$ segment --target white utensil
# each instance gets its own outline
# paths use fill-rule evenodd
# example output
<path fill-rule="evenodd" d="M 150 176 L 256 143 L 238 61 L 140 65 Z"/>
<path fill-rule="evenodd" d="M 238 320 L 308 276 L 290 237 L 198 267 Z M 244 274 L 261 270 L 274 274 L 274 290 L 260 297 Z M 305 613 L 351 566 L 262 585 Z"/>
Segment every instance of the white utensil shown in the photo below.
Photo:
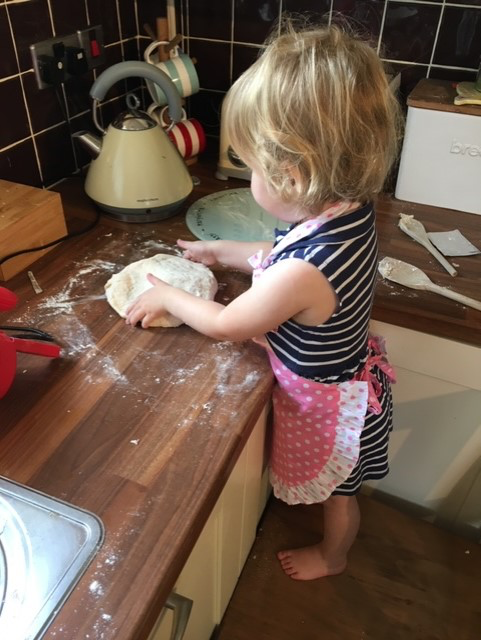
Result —
<path fill-rule="evenodd" d="M 411 215 L 400 213 L 400 220 L 398 225 L 400 229 L 428 250 L 440 263 L 448 272 L 452 276 L 456 276 L 457 272 L 454 268 L 434 246 L 431 242 L 422 223 L 417 220 Z"/>
<path fill-rule="evenodd" d="M 430 291 L 446 297 L 465 305 L 481 311 L 481 302 L 468 297 L 444 287 L 434 284 L 426 274 L 418 268 L 412 265 L 391 257 L 385 257 L 380 262 L 378 266 L 378 270 L 382 277 L 397 283 L 414 289 Z"/>

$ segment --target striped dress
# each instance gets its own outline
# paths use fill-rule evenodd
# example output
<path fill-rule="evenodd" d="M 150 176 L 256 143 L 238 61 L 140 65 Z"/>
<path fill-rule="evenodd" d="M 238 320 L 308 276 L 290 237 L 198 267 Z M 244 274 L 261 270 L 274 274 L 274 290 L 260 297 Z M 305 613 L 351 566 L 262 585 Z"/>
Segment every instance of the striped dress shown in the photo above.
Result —
<path fill-rule="evenodd" d="M 316 266 L 328 280 L 337 296 L 338 306 L 333 315 L 320 326 L 306 326 L 290 320 L 280 325 L 276 331 L 267 333 L 267 339 L 275 355 L 291 372 L 308 379 L 323 383 L 337 383 L 349 381 L 362 370 L 368 357 L 368 329 L 373 301 L 377 270 L 377 239 L 373 206 L 369 204 L 356 210 L 331 219 L 307 236 L 289 245 L 274 257 L 272 264 L 284 259 L 295 258 L 305 260 Z M 383 478 L 388 472 L 388 444 L 389 434 L 392 429 L 392 400 L 389 379 L 380 369 L 375 368 L 373 372 L 380 384 L 381 393 L 378 397 L 382 410 L 380 414 L 366 413 L 365 421 L 361 436 L 359 458 L 349 477 L 334 490 L 332 494 L 353 495 L 358 492 L 364 480 Z M 293 226 L 284 231 L 276 230 L 274 248 Z"/>

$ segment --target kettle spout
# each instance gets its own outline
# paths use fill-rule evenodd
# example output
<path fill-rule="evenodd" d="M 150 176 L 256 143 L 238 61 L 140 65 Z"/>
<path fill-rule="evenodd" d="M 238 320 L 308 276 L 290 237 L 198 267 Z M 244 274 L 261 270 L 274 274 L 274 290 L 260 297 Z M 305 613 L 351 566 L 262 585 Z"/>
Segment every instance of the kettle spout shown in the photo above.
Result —
<path fill-rule="evenodd" d="M 82 145 L 90 154 L 94 159 L 99 156 L 102 146 L 102 140 L 95 135 L 87 131 L 78 131 L 80 132 L 73 133 L 71 137 L 78 139 Z"/>

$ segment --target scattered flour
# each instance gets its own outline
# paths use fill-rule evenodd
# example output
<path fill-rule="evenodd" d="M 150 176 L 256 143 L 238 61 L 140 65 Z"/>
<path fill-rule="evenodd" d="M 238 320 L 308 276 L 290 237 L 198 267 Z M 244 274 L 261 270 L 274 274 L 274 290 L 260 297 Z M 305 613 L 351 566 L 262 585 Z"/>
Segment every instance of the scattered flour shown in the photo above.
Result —
<path fill-rule="evenodd" d="M 180 256 L 182 256 L 183 252 L 179 247 L 166 244 L 160 241 L 152 240 L 147 240 L 143 246 L 143 250 L 147 253 L 151 254 L 154 252 L 166 252 Z"/>
<path fill-rule="evenodd" d="M 98 580 L 94 580 L 90 583 L 89 587 L 89 591 L 96 596 L 102 596 L 104 593 L 104 589 L 100 582 Z"/>

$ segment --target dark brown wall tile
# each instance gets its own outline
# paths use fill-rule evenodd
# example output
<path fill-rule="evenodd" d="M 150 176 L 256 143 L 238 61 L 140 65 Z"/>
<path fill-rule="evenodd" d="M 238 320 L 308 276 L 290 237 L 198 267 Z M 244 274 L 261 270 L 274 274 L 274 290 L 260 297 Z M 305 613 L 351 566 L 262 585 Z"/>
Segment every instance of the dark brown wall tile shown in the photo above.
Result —
<path fill-rule="evenodd" d="M 445 7 L 444 13 L 434 55 L 434 64 L 464 67 L 477 67 L 481 60 L 481 10 L 457 7 Z"/>
<path fill-rule="evenodd" d="M 481 0 L 450 0 L 450 4 L 457 4 L 470 5 L 474 6 L 481 7 Z"/>
<path fill-rule="evenodd" d="M 124 57 L 125 60 L 139 60 L 139 50 L 137 38 L 133 38 L 124 43 L 123 41 Z"/>
<path fill-rule="evenodd" d="M 107 44 L 119 42 L 120 38 L 116 0 L 88 0 L 89 15 L 91 24 L 100 24 L 103 26 L 104 36 L 104 43 Z"/>
<path fill-rule="evenodd" d="M 382 38 L 386 56 L 390 59 L 414 62 L 429 63 L 442 8 L 432 4 L 388 2 Z"/>
<path fill-rule="evenodd" d="M 111 122 L 121 113 L 126 110 L 126 106 L 125 97 L 121 96 L 112 100 L 101 105 L 101 115 L 104 128 L 107 129 Z"/>
<path fill-rule="evenodd" d="M 476 72 L 467 70 L 465 71 L 457 69 L 451 69 L 444 67 L 440 67 L 432 66 L 429 73 L 429 78 L 451 81 L 455 84 L 464 81 L 468 81 L 473 82 L 476 78 Z"/>
<path fill-rule="evenodd" d="M 99 136 L 101 135 L 95 127 L 92 118 L 91 112 L 88 112 L 70 119 L 70 129 L 72 133 L 83 131 L 88 131 Z M 73 147 L 76 160 L 76 166 L 80 168 L 85 166 L 92 160 L 91 156 L 77 140 L 73 137 Z"/>
<path fill-rule="evenodd" d="M 137 35 L 137 31 L 135 9 L 135 4 L 130 0 L 119 0 L 119 5 L 121 28 L 121 33 L 122 39 L 133 38 Z"/>
<path fill-rule="evenodd" d="M 32 139 L 31 138 L 14 146 L 0 152 L 0 178 L 6 180 L 38 187 L 41 186 L 41 180 Z"/>
<path fill-rule="evenodd" d="M 28 137 L 30 133 L 20 79 L 19 76 L 0 83 L 0 103 L 2 106 L 2 120 L 4 124 L 0 128 L 0 149 Z M 4 126 L 6 122 L 9 126 Z"/>
<path fill-rule="evenodd" d="M 1 45 L 0 68 L 0 78 L 11 76 L 18 73 L 18 67 L 14 49 L 14 46 L 5 6 L 0 6 L 0 39 Z"/>
<path fill-rule="evenodd" d="M 199 78 L 200 86 L 207 89 L 222 90 L 226 91 L 231 84 L 230 71 L 231 44 L 198 40 L 190 40 L 190 55 L 197 60 L 196 69 Z"/>
<path fill-rule="evenodd" d="M 199 119 L 204 128 L 206 135 L 212 136 L 218 136 L 220 127 L 220 117 L 222 101 L 224 97 L 224 93 L 200 90 L 197 94 L 192 95 L 189 99 L 189 116 Z"/>
<path fill-rule="evenodd" d="M 380 32 L 385 5 L 385 0 L 379 0 L 350 1 L 342 0 L 333 0 L 333 11 L 338 15 L 333 15 L 333 21 L 342 23 L 346 22 L 353 28 L 355 32 L 361 35 L 366 35 L 377 41 Z"/>
<path fill-rule="evenodd" d="M 257 59 L 261 52 L 261 48 L 234 44 L 233 47 L 233 81 L 237 79 L 247 68 L 251 66 L 253 62 Z"/>
<path fill-rule="evenodd" d="M 137 0 L 138 18 L 138 22 L 141 33 L 143 33 L 142 25 L 147 22 L 156 33 L 156 17 L 165 17 L 166 13 L 166 6 L 165 1 L 159 0 Z"/>
<path fill-rule="evenodd" d="M 408 63 L 404 64 L 398 63 L 393 63 L 390 65 L 393 73 L 401 73 L 400 88 L 400 101 L 402 105 L 406 105 L 406 100 L 409 94 L 421 79 L 427 77 L 429 68 L 428 65 L 411 65 Z"/>
<path fill-rule="evenodd" d="M 231 40 L 231 24 L 232 18 L 231 3 L 224 0 L 197 0 L 189 5 L 189 36 L 195 37 L 226 40 Z"/>
<path fill-rule="evenodd" d="M 55 32 L 56 36 L 67 35 L 74 32 L 78 29 L 84 29 L 87 25 L 87 14 L 84 0 L 68 0 L 68 3 L 64 0 L 50 0 L 50 4 L 54 23 Z"/>
<path fill-rule="evenodd" d="M 329 17 L 331 8 L 331 0 L 284 0 L 283 5 L 283 10 L 293 14 L 303 14 L 307 17 L 314 19 L 315 22 L 320 22 Z"/>
<path fill-rule="evenodd" d="M 53 37 L 53 34 L 48 7 L 47 0 L 31 0 L 27 2 L 16 4 L 8 4 L 7 8 L 12 24 L 13 33 L 16 44 L 20 68 L 23 71 L 33 68 L 32 59 L 29 46 L 40 41 Z"/>
<path fill-rule="evenodd" d="M 25 93 L 33 131 L 35 133 L 56 125 L 62 123 L 65 119 L 61 106 L 60 100 L 64 100 L 61 92 L 61 88 L 56 89 L 52 87 L 44 90 L 39 90 L 33 73 L 27 73 L 22 76 L 22 81 Z"/>
<path fill-rule="evenodd" d="M 72 143 L 67 125 L 64 124 L 36 135 L 35 140 L 38 152 L 44 184 L 47 186 L 69 175 L 74 172 L 76 168 L 73 150 Z"/>
<path fill-rule="evenodd" d="M 188 114 L 201 121 L 211 142 L 219 132 L 220 109 L 225 90 L 258 56 L 259 46 L 279 17 L 279 10 L 305 14 L 315 22 L 346 20 L 365 36 L 370 36 L 375 43 L 381 37 L 381 56 L 399 61 L 394 64 L 394 71 L 401 71 L 401 98 L 402 102 L 421 77 L 443 78 L 455 81 L 474 79 L 481 52 L 481 0 L 431 0 L 424 2 L 398 2 L 383 0 L 333 0 L 331 14 L 331 0 L 233 0 L 176 0 L 178 31 L 183 27 L 186 40 L 182 47 L 198 60 L 198 70 L 202 91 L 187 99 Z M 37 91 L 33 78 L 29 45 L 53 36 L 48 0 L 29 0 L 6 3 L 0 0 L 0 41 L 2 45 L 0 64 L 0 99 L 8 126 L 0 129 L 0 177 L 38 185 L 41 181 L 23 95 L 14 46 L 17 48 L 26 101 L 39 150 L 45 185 L 57 180 L 88 161 L 88 156 L 77 144 L 73 153 L 70 137 L 71 131 L 84 128 L 93 129 L 89 92 L 94 79 L 93 71 L 65 84 L 67 105 L 62 108 L 53 89 Z M 88 16 L 91 24 L 102 24 L 107 45 L 105 68 L 122 60 L 142 58 L 144 48 L 151 41 L 144 34 L 143 25 L 146 21 L 156 30 L 156 18 L 167 14 L 164 0 L 50 0 L 54 25 L 58 35 L 64 35 L 84 26 Z M 151 102 L 140 79 L 133 78 L 113 85 L 100 109 L 107 126 L 116 114 L 125 109 L 125 91 L 134 91 L 146 105 Z M 440 29 L 432 67 L 431 60 L 438 24 Z M 70 129 L 64 122 L 67 108 L 70 119 Z M 380 29 L 385 8 L 386 18 L 381 35 Z M 441 9 L 444 17 L 440 24 Z"/>
<path fill-rule="evenodd" d="M 68 113 L 71 118 L 78 114 L 91 109 L 92 101 L 89 95 L 89 92 L 94 81 L 93 71 L 91 71 L 84 75 L 69 79 L 65 84 L 65 91 L 67 99 L 68 109 Z"/>
<path fill-rule="evenodd" d="M 261 3 L 256 0 L 235 0 L 234 9 L 234 40 L 238 42 L 257 43 L 263 43 L 265 39 L 273 27 L 275 22 L 279 19 L 280 5 L 280 0 L 267 0 Z"/>

